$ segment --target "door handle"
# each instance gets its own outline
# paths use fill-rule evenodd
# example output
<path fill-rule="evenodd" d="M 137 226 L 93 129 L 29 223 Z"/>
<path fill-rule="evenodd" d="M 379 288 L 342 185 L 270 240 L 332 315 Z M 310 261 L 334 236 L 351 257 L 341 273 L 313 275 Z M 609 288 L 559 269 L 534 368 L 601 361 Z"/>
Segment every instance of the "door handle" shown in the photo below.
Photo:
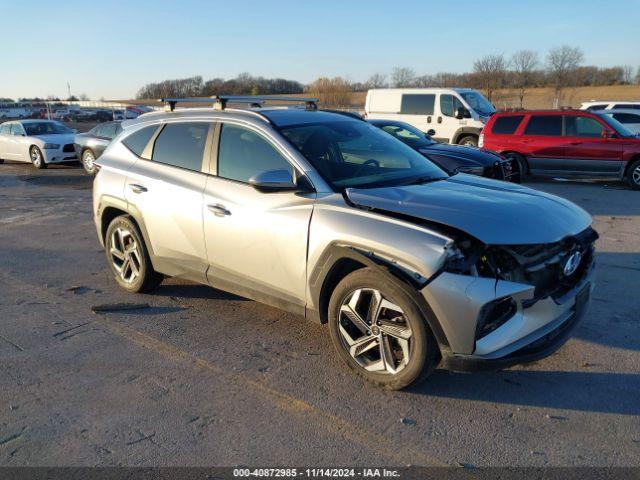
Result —
<path fill-rule="evenodd" d="M 231 215 L 231 212 L 224 207 L 223 205 L 217 204 L 215 205 L 208 205 L 207 208 L 213 213 L 217 216 L 221 217 Z"/>
<path fill-rule="evenodd" d="M 432 118 L 430 117 L 432 116 L 428 116 L 427 119 L 427 123 L 431 123 Z"/>
<path fill-rule="evenodd" d="M 583 142 L 577 141 L 573 141 L 575 142 L 569 142 L 570 145 L 579 145 Z"/>
<path fill-rule="evenodd" d="M 142 185 L 136 184 L 129 184 L 130 189 L 135 193 L 143 193 L 148 191 L 147 188 Z"/>
<path fill-rule="evenodd" d="M 437 123 L 440 124 L 442 123 L 442 118 L 440 115 L 437 119 Z"/>

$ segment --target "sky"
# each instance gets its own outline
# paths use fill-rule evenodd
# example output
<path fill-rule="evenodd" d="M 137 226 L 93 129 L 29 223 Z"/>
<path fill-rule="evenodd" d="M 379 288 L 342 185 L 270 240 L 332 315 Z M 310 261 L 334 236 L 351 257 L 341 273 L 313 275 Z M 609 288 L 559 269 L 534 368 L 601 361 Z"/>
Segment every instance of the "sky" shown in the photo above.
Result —
<path fill-rule="evenodd" d="M 86 94 L 93 99 L 131 99 L 140 87 L 149 82 L 200 75 L 206 80 L 214 77 L 231 78 L 244 71 L 256 76 L 287 78 L 307 83 L 320 76 L 342 76 L 352 81 L 364 81 L 375 72 L 389 74 L 395 66 L 407 66 L 419 74 L 471 71 L 474 60 L 488 54 L 502 53 L 508 56 L 519 49 L 532 49 L 544 56 L 551 47 L 566 44 L 583 48 L 586 64 L 604 66 L 627 64 L 640 67 L 640 0 L 483 0 L 430 1 L 426 0 L 294 0 L 235 0 L 229 1 L 207 0 L 0 0 L 0 17 L 2 21 L 0 57 L 0 97 L 67 96 L 67 81 L 74 95 Z"/>

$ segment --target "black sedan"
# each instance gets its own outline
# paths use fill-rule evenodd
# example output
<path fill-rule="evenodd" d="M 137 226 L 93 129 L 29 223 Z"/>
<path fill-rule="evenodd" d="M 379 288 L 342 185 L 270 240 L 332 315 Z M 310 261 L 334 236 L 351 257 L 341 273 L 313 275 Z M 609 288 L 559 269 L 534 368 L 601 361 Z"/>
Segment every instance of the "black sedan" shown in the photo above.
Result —
<path fill-rule="evenodd" d="M 411 125 L 404 122 L 391 120 L 367 120 L 373 125 L 392 135 L 413 148 L 432 161 L 449 173 L 460 172 L 514 182 L 520 182 L 520 174 L 517 164 L 495 153 L 466 146 L 444 144 L 433 141 L 428 135 Z"/>
<path fill-rule="evenodd" d="M 120 121 L 114 121 L 101 124 L 95 127 L 86 133 L 76 134 L 74 139 L 76 153 L 87 173 L 93 175 L 96 171 L 95 160 L 101 155 L 113 138 L 119 134 L 122 130 Z"/>

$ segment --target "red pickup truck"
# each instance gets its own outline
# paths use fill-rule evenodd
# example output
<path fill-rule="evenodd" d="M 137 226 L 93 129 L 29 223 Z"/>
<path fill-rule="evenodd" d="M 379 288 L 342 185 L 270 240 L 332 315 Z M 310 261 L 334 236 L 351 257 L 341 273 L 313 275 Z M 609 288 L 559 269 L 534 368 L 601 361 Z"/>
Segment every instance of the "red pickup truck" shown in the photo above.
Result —
<path fill-rule="evenodd" d="M 480 147 L 498 152 L 519 162 L 522 172 L 540 175 L 553 175 L 589 177 L 611 177 L 625 180 L 636 189 L 640 189 L 640 138 L 610 116 L 581 110 L 554 110 L 550 111 L 531 111 L 503 112 L 492 115 L 484 128 L 480 137 Z"/>

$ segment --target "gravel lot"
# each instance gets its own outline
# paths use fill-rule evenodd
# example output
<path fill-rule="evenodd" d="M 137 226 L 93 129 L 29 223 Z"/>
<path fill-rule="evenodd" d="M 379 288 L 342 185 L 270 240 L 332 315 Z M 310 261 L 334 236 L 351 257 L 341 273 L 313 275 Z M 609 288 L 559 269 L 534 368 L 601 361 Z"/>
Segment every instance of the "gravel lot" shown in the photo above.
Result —
<path fill-rule="evenodd" d="M 91 218 L 91 181 L 79 167 L 59 166 L 40 172 L 25 164 L 0 164 L 0 466 L 77 465 L 322 465 L 567 465 L 628 466 L 640 464 L 640 340 L 638 325 L 640 270 L 640 193 L 613 184 L 577 182 L 534 182 L 530 186 L 567 197 L 593 213 L 599 234 L 597 284 L 591 308 L 575 335 L 556 355 L 535 364 L 497 373 L 455 374 L 437 371 L 424 386 L 391 394 L 364 384 L 337 362 L 326 328 L 272 308 L 202 286 L 169 279 L 152 295 L 128 295 L 110 279 Z M 134 312 L 93 314 L 90 306 L 114 302 L 146 302 L 152 307 Z"/>

